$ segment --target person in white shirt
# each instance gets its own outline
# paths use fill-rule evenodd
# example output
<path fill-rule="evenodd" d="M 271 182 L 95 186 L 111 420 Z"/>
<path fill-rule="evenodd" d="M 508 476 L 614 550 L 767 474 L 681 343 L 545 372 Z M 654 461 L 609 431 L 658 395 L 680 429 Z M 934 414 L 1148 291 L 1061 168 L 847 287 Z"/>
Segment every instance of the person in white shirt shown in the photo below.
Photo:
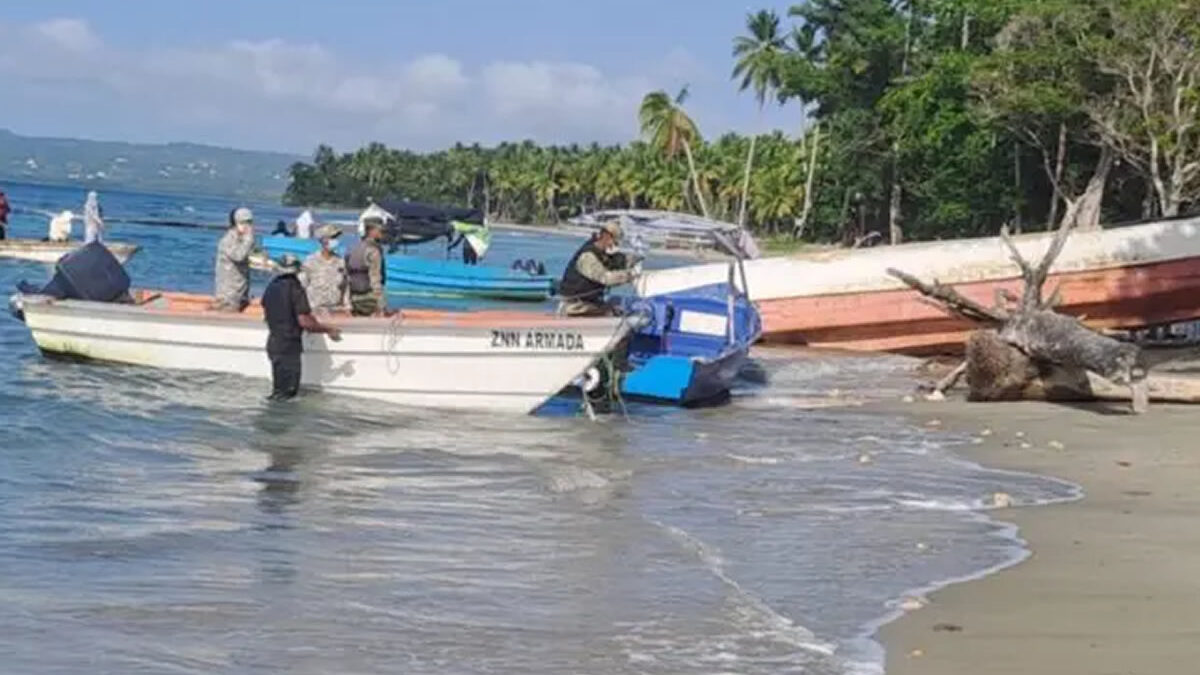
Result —
<path fill-rule="evenodd" d="M 306 209 L 295 221 L 296 227 L 296 237 L 302 239 L 308 239 L 312 238 L 312 229 L 316 221 L 311 211 Z"/>
<path fill-rule="evenodd" d="M 87 196 L 84 208 L 85 243 L 90 243 L 94 241 L 102 241 L 105 228 L 102 216 L 102 211 L 98 201 L 98 194 L 94 191 L 90 191 Z"/>
<path fill-rule="evenodd" d="M 50 220 L 48 230 L 48 241 L 55 242 L 65 242 L 70 239 L 72 228 L 73 212 L 66 210 L 61 212 Z"/>

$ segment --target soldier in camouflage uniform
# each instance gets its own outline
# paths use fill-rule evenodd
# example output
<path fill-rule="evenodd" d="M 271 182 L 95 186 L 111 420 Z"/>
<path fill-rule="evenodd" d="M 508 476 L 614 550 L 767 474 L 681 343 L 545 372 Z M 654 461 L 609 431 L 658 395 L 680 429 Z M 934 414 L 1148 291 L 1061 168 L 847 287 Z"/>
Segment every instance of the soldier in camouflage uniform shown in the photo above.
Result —
<path fill-rule="evenodd" d="M 386 312 L 386 300 L 384 290 L 386 279 L 386 271 L 382 247 L 380 242 L 383 236 L 383 223 L 380 218 L 371 217 L 364 220 L 365 236 L 347 256 L 346 267 L 352 314 L 359 316 L 372 316 Z"/>
<path fill-rule="evenodd" d="M 230 213 L 229 221 L 230 227 L 218 244 L 215 266 L 214 308 L 221 311 L 240 312 L 249 304 L 249 258 L 255 247 L 252 212 L 248 208 L 240 207 Z"/>
<path fill-rule="evenodd" d="M 343 232 L 337 227 L 329 224 L 318 227 L 315 234 L 321 245 L 319 250 L 309 255 L 303 262 L 302 277 L 310 306 L 314 314 L 326 314 L 345 307 L 347 282 L 345 261 L 336 252 L 337 241 Z"/>

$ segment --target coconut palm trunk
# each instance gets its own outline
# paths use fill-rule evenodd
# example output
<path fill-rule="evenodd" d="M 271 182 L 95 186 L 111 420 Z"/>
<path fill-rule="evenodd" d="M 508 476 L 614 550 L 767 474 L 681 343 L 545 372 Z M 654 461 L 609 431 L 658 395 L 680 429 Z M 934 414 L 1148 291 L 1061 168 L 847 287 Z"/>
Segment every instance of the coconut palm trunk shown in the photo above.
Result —
<path fill-rule="evenodd" d="M 682 144 L 689 166 L 690 171 L 693 184 L 702 213 L 705 218 L 709 218 L 710 216 L 699 179 L 690 145 L 685 139 Z"/>
<path fill-rule="evenodd" d="M 820 144 L 820 124 L 813 126 L 812 137 L 812 145 L 808 162 L 804 198 L 800 219 L 796 227 L 795 237 L 798 239 L 802 237 L 806 229 L 813 203 L 813 189 L 816 163 Z"/>
<path fill-rule="evenodd" d="M 739 227 L 744 227 L 747 209 L 748 196 L 748 192 L 756 145 L 757 134 L 751 136 L 744 172 L 741 194 L 741 199 L 737 223 Z"/>

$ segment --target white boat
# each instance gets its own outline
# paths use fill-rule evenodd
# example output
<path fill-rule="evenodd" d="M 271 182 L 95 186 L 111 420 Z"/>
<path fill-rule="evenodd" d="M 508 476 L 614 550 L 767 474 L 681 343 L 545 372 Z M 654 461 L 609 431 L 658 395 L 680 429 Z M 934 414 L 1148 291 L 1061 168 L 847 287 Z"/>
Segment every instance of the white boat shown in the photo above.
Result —
<path fill-rule="evenodd" d="M 746 289 L 762 315 L 764 340 L 868 351 L 890 351 L 921 354 L 961 348 L 973 324 L 949 316 L 887 271 L 893 268 L 954 287 L 959 294 L 991 307 L 998 291 L 1021 292 L 1020 270 L 999 237 L 913 243 L 862 249 L 838 249 L 745 261 L 744 276 L 731 280 L 739 289 Z M 1129 330 L 1200 318 L 1200 216 L 1098 230 L 1072 232 L 1051 269 L 1047 289 L 1059 288 L 1059 311 L 1084 318 L 1094 328 Z M 638 280 L 636 292 L 645 297 L 729 283 L 728 265 L 711 264 L 650 271 Z M 1049 245 L 1053 233 L 1039 232 L 1011 238 L 1025 260 L 1039 261 Z"/>
<path fill-rule="evenodd" d="M 62 242 L 54 242 L 31 239 L 10 239 L 0 240 L 0 258 L 7 258 L 24 260 L 49 264 L 54 264 L 63 256 L 84 245 L 84 242 L 77 240 Z M 134 244 L 114 242 L 104 242 L 104 244 L 122 264 L 126 262 L 140 250 L 140 246 Z"/>
<path fill-rule="evenodd" d="M 628 334 L 632 322 L 619 318 L 569 318 L 537 313 L 408 311 L 386 318 L 333 317 L 331 321 L 342 329 L 342 340 L 336 343 L 324 335 L 304 335 L 303 385 L 334 393 L 365 397 L 408 406 L 529 413 L 569 385 Z M 135 305 L 54 299 L 38 295 L 16 295 L 12 300 L 14 312 L 22 314 L 36 344 L 44 354 L 171 369 L 209 371 L 269 380 L 270 368 L 265 352 L 267 330 L 258 304 L 239 314 L 212 312 L 208 296 L 138 291 Z"/>

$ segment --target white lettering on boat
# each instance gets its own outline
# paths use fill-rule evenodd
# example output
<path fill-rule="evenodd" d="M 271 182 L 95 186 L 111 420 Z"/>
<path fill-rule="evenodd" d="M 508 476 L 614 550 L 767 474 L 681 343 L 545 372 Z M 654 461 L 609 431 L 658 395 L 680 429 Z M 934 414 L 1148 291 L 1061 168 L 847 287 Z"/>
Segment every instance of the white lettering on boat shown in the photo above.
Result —
<path fill-rule="evenodd" d="M 491 335 L 491 348 L 509 349 L 522 348 L 529 350 L 582 351 L 586 348 L 581 334 L 563 331 L 528 331 L 524 333 L 517 331 L 508 331 L 492 330 Z"/>

